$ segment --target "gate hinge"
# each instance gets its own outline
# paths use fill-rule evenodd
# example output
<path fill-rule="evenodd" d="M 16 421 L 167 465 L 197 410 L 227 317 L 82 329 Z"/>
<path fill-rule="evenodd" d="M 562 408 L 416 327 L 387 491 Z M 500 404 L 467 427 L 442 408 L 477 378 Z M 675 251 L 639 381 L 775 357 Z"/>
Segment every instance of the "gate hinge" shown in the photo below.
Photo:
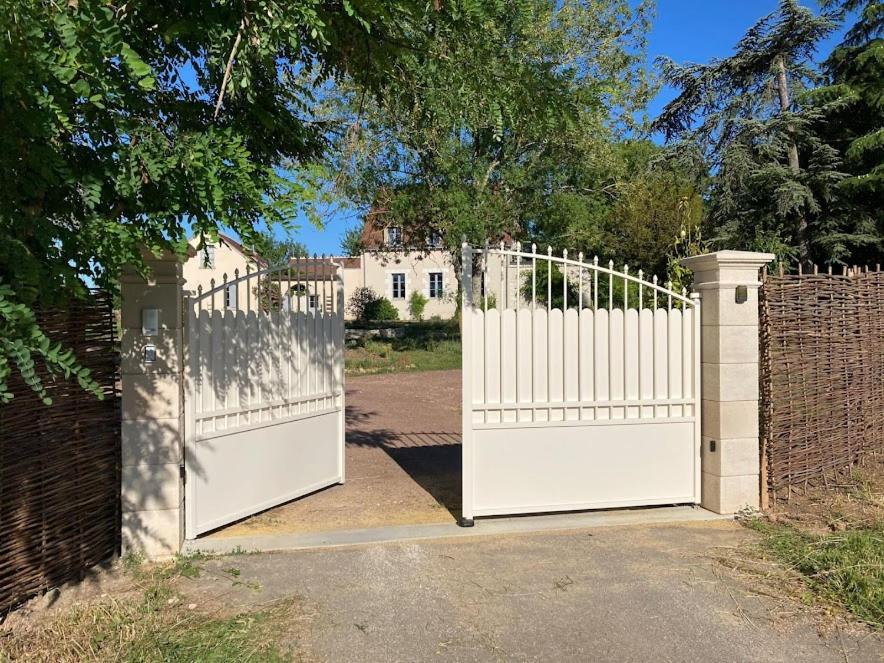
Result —
<path fill-rule="evenodd" d="M 182 460 L 179 465 L 179 477 L 181 481 L 186 483 L 186 471 L 185 464 Z"/>

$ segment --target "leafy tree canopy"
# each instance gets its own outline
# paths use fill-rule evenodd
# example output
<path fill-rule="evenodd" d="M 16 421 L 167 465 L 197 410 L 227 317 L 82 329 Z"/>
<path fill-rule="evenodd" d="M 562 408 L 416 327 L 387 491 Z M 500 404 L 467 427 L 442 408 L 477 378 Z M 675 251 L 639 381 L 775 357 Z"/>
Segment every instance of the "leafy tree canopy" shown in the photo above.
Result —
<path fill-rule="evenodd" d="M 0 281 L 11 289 L 3 296 L 11 308 L 0 310 L 0 393 L 6 394 L 11 361 L 24 370 L 32 356 L 42 356 L 47 365 L 62 368 L 40 341 L 32 321 L 17 308 L 83 294 L 88 284 L 111 285 L 122 263 L 140 263 L 139 244 L 156 250 L 173 244 L 183 250 L 185 227 L 212 238 L 220 225 L 232 229 L 252 249 L 258 244 L 258 223 L 288 226 L 299 210 L 309 214 L 319 194 L 315 183 L 325 172 L 317 165 L 328 147 L 328 128 L 310 113 L 322 90 L 344 79 L 373 96 L 421 56 L 431 68 L 442 43 L 460 43 L 460 35 L 511 16 L 510 3 L 457 0 L 430 3 L 416 0 L 346 0 L 330 3 L 271 0 L 244 1 L 111 3 L 106 0 L 0 0 L 0 199 Z M 463 86 L 474 91 L 471 102 L 490 108 L 495 90 L 482 97 L 476 68 L 463 72 Z"/>
<path fill-rule="evenodd" d="M 307 247 L 303 243 L 290 239 L 287 237 L 279 238 L 269 233 L 264 233 L 260 237 L 257 243 L 257 249 L 259 253 L 267 262 L 271 266 L 286 265 L 292 258 L 299 257 L 305 257 L 310 256 Z"/>
<path fill-rule="evenodd" d="M 839 223 L 825 239 L 828 251 L 837 258 L 862 263 L 879 263 L 884 252 L 884 74 L 884 4 L 875 0 L 830 0 L 825 7 L 843 12 L 857 12 L 857 20 L 848 30 L 842 43 L 835 48 L 822 65 L 827 76 L 826 85 L 814 91 L 812 99 L 816 105 L 829 109 L 818 126 L 821 134 L 843 157 L 842 169 L 847 175 L 839 184 L 838 198 L 843 211 Z"/>
<path fill-rule="evenodd" d="M 772 248 L 781 254 L 796 254 L 807 260 L 813 248 L 818 256 L 820 246 L 810 246 L 825 230 L 819 222 L 825 217 L 825 208 L 841 178 L 839 155 L 814 130 L 824 110 L 806 103 L 806 91 L 818 83 L 821 78 L 812 60 L 818 42 L 833 31 L 838 24 L 831 14 L 817 15 L 794 0 L 780 0 L 776 11 L 756 22 L 738 43 L 732 56 L 706 64 L 679 65 L 665 58 L 659 61 L 665 80 L 681 91 L 664 109 L 653 125 L 668 139 L 679 139 L 687 149 L 700 152 L 713 172 L 710 218 L 723 243 L 742 248 Z"/>
<path fill-rule="evenodd" d="M 667 59 L 659 61 L 666 81 L 681 91 L 653 123 L 700 172 L 710 173 L 708 235 L 714 245 L 731 248 L 771 250 L 781 258 L 830 264 L 851 261 L 880 261 L 884 235 L 881 211 L 882 135 L 881 25 L 884 14 L 881 3 L 873 0 L 827 0 L 818 15 L 794 0 L 780 0 L 776 11 L 758 21 L 737 44 L 733 56 L 706 64 L 679 65 Z M 859 12 L 859 18 L 821 68 L 813 59 L 819 42 L 838 26 L 848 12 Z"/>
<path fill-rule="evenodd" d="M 570 1 L 531 0 L 510 5 L 503 20 L 475 24 L 473 32 L 434 41 L 430 53 L 413 52 L 385 85 L 384 94 L 368 99 L 357 85 L 326 101 L 328 117 L 347 118 L 336 138 L 340 155 L 338 183 L 351 197 L 376 211 L 381 219 L 403 227 L 407 236 L 419 237 L 437 230 L 456 255 L 462 236 L 475 243 L 507 234 L 520 239 L 556 239 L 556 246 L 576 248 L 576 224 L 599 218 L 612 202 L 604 187 L 614 158 L 612 144 L 624 129 L 636 127 L 636 116 L 650 90 L 642 65 L 650 7 L 621 0 Z M 559 223 L 577 216 L 575 224 Z"/>

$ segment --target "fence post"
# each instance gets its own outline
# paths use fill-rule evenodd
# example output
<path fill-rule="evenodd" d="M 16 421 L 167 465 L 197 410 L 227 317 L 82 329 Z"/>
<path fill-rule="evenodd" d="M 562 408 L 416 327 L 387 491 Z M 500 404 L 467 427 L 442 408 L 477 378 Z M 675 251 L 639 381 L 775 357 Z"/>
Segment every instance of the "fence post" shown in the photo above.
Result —
<path fill-rule="evenodd" d="M 161 558 L 177 553 L 183 538 L 183 394 L 183 360 L 182 262 L 178 256 L 167 252 L 158 258 L 146 251 L 145 259 L 151 273 L 147 280 L 130 267 L 124 268 L 121 279 L 122 486 L 122 539 L 124 552 L 139 552 L 150 558 Z"/>
<path fill-rule="evenodd" d="M 745 507 L 758 507 L 760 494 L 759 411 L 759 314 L 758 307 L 759 269 L 775 258 L 773 254 L 740 251 L 720 251 L 713 253 L 686 258 L 680 262 L 694 272 L 694 287 L 701 299 L 702 464 L 701 495 L 703 507 L 718 513 L 733 513 Z"/>

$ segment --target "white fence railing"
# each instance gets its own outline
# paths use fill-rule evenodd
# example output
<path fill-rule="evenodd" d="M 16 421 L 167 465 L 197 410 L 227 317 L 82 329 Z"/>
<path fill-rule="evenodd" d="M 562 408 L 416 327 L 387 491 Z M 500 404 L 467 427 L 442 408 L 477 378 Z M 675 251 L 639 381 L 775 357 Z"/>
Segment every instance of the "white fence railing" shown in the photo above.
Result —
<path fill-rule="evenodd" d="M 343 287 L 340 271 L 333 263 L 315 258 L 295 260 L 292 265 L 234 274 L 229 281 L 226 273 L 220 283 L 213 281 L 205 293 L 200 287 L 186 305 L 190 318 L 188 346 L 193 387 L 192 433 L 200 438 L 341 406 L 343 389 L 342 363 L 334 359 L 344 351 L 339 342 L 343 337 Z"/>

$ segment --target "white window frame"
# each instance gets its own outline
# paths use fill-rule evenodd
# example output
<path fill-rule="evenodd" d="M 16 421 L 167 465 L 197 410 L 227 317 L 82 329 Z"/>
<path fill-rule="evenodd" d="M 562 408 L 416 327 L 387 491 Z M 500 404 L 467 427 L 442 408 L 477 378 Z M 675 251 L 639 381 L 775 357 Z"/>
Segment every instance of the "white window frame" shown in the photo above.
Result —
<path fill-rule="evenodd" d="M 437 248 L 441 246 L 442 242 L 442 235 L 437 231 L 431 231 L 428 236 L 427 241 L 428 246 L 432 248 Z"/>
<path fill-rule="evenodd" d="M 307 294 L 307 306 L 309 312 L 317 312 L 317 307 L 319 303 L 319 295 L 315 294 Z"/>
<path fill-rule="evenodd" d="M 215 269 L 215 256 L 216 246 L 207 243 L 200 252 L 200 268 L 205 269 Z"/>
<path fill-rule="evenodd" d="M 237 310 L 238 306 L 238 284 L 229 284 L 224 291 L 224 305 L 226 310 Z"/>
<path fill-rule="evenodd" d="M 391 226 L 386 229 L 387 233 L 387 244 L 394 246 L 398 246 L 402 244 L 402 231 L 401 227 L 395 226 Z"/>
<path fill-rule="evenodd" d="M 444 271 L 432 271 L 427 273 L 428 285 L 427 295 L 431 299 L 442 299 L 444 296 Z M 434 294 L 434 287 L 433 283 L 434 277 L 438 277 L 438 288 Z"/>
<path fill-rule="evenodd" d="M 391 299 L 396 300 L 402 300 L 406 299 L 407 293 L 407 278 L 405 272 L 393 272 L 391 275 Z M 397 277 L 401 277 L 401 296 L 397 296 Z"/>

